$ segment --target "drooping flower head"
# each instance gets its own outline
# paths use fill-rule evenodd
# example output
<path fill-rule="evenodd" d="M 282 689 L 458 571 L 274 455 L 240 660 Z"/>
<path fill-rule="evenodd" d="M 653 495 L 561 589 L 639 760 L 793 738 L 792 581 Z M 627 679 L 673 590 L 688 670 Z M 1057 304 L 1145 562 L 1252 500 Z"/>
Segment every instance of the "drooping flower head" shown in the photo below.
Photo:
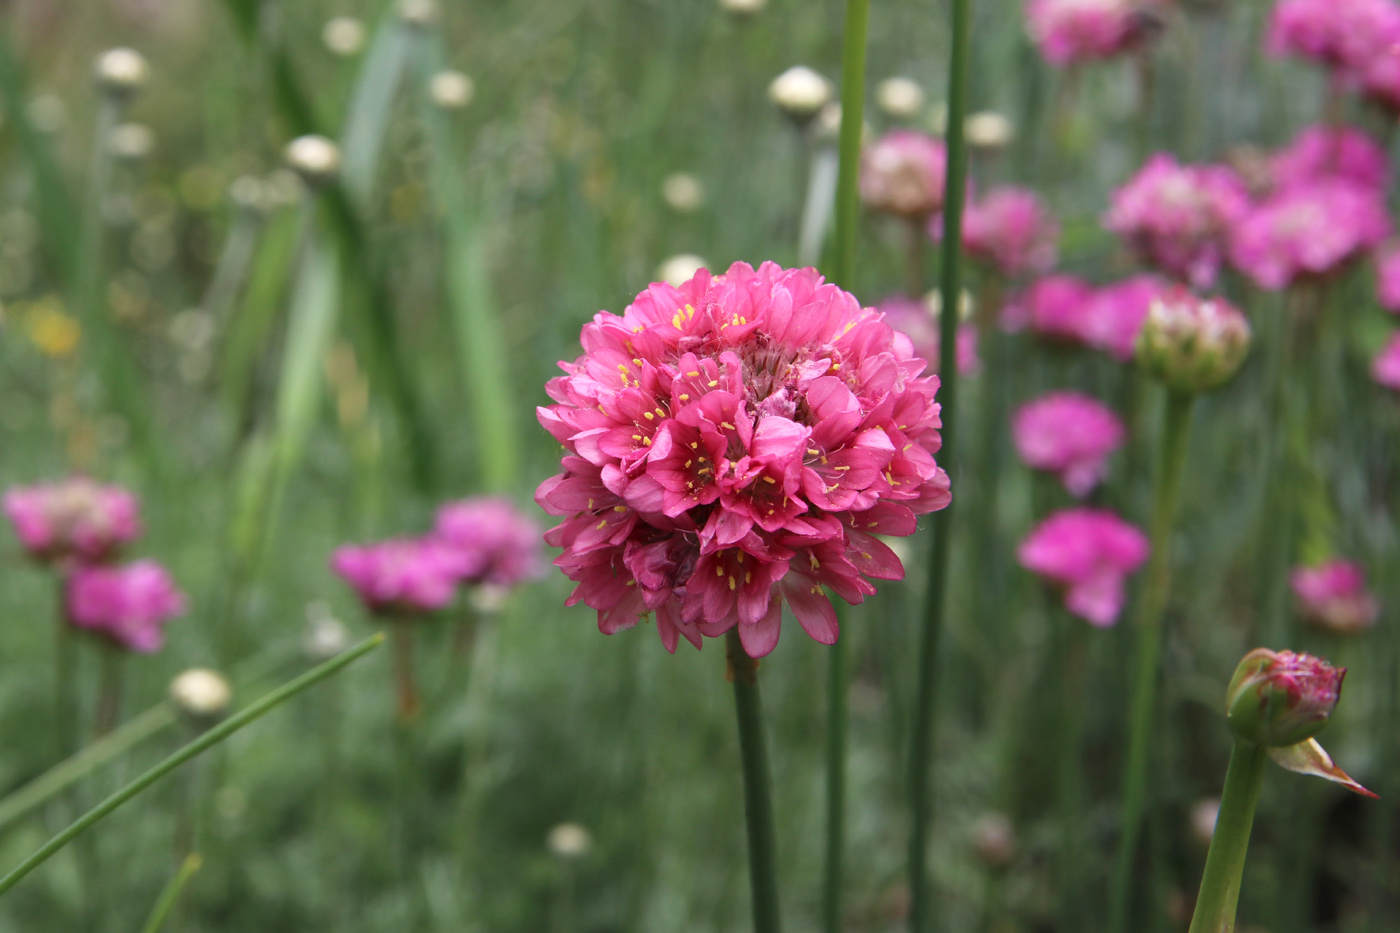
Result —
<path fill-rule="evenodd" d="M 929 299 L 919 301 L 900 294 L 888 297 L 877 306 L 877 310 L 884 315 L 885 322 L 895 330 L 907 336 L 912 343 L 915 356 L 928 361 L 928 372 L 937 374 L 940 358 L 939 312 L 932 307 Z M 969 321 L 961 321 L 957 329 L 957 368 L 959 376 L 973 376 L 980 370 L 981 362 L 978 353 L 978 332 L 975 324 Z M 928 298 L 936 299 L 938 294 L 934 291 Z"/>
<path fill-rule="evenodd" d="M 1230 379 L 1241 365 L 1250 345 L 1251 331 L 1247 320 L 1239 310 L 1219 298 L 1201 298 L 1181 287 L 1161 294 L 1153 300 L 1138 339 L 1136 354 L 1137 362 L 1176 392 L 1197 393 L 1216 388 Z"/>
<path fill-rule="evenodd" d="M 1078 329 L 1082 340 L 1089 346 L 1106 352 L 1122 363 L 1134 358 L 1136 342 L 1153 300 L 1168 289 L 1162 281 L 1150 275 L 1139 275 L 1096 289 L 1079 320 Z"/>
<path fill-rule="evenodd" d="M 865 147 L 861 157 L 859 184 L 861 199 L 870 209 L 889 213 L 912 220 L 922 220 L 941 210 L 944 198 L 946 167 L 946 151 L 942 141 L 922 133 L 910 130 L 894 130 Z"/>
<path fill-rule="evenodd" d="M 1376 258 L 1377 297 L 1382 307 L 1394 313 L 1400 313 L 1400 244 L 1393 243 L 1378 251 Z"/>
<path fill-rule="evenodd" d="M 1003 324 L 1009 329 L 1017 330 L 1025 327 L 1050 340 L 1078 344 L 1084 343 L 1084 318 L 1096 291 L 1089 283 L 1070 275 L 1051 275 L 1038 280 L 1023 292 L 1011 300 L 1003 311 Z"/>
<path fill-rule="evenodd" d="M 1138 528 L 1121 520 L 1111 511 L 1088 508 L 1071 508 L 1054 513 L 1035 528 L 1019 545 L 1018 558 L 1023 567 L 1064 588 L 1066 609 L 1099 627 L 1111 626 L 1116 621 L 1124 603 L 1124 580 L 1147 559 L 1150 548 L 1148 539 Z"/>
<path fill-rule="evenodd" d="M 986 263 L 1008 278 L 1048 272 L 1056 263 L 1059 226 L 1032 190 L 1013 187 L 1003 187 L 992 190 L 968 206 L 963 222 L 964 247 L 969 255 Z"/>
<path fill-rule="evenodd" d="M 104 485 L 85 477 L 74 477 L 59 482 L 12 488 L 4 496 L 3 507 L 26 551 L 37 560 L 60 563 L 69 561 L 98 562 L 115 557 L 121 547 L 138 537 L 141 531 L 138 501 L 134 495 L 121 487 Z"/>
<path fill-rule="evenodd" d="M 1379 614 L 1379 604 L 1366 588 L 1364 569 L 1359 564 L 1344 560 L 1329 560 L 1315 567 L 1300 566 L 1294 568 L 1290 576 L 1290 583 L 1299 612 L 1305 620 L 1329 630 L 1341 633 L 1352 633 L 1372 628 Z"/>
<path fill-rule="evenodd" d="M 765 656 L 776 644 L 784 601 L 809 635 L 829 645 L 839 634 L 826 588 L 854 604 L 875 590 L 868 578 L 897 579 L 904 573 L 897 557 L 873 534 L 912 534 L 916 515 L 943 508 L 950 499 L 947 476 L 933 460 L 940 443 L 936 376 L 927 376 L 908 339 L 811 269 L 785 270 L 769 262 L 756 270 L 739 262 L 717 277 L 703 270 L 680 288 L 654 283 L 619 315 L 600 311 L 582 331 L 583 354 L 546 386 L 556 404 L 538 409 L 539 422 L 565 446 L 564 472 L 541 483 L 536 501 L 564 521 L 545 535 L 547 543 L 565 550 L 554 562 L 578 585 L 568 602 L 596 609 L 601 631 L 613 633 L 654 612 L 662 642 L 672 651 L 682 634 L 694 644 L 736 627 L 750 656 Z"/>
<path fill-rule="evenodd" d="M 367 545 L 347 545 L 336 549 L 331 560 L 331 569 L 349 584 L 371 612 L 389 617 L 431 612 L 443 608 L 452 601 L 458 585 L 472 568 L 471 559 L 456 547 L 435 537 L 422 538 L 394 538 Z"/>
<path fill-rule="evenodd" d="M 1225 255 L 1230 229 L 1248 210 L 1248 194 L 1243 181 L 1229 168 L 1216 165 L 1179 165 L 1171 154 L 1157 154 L 1126 184 L 1115 191 L 1104 224 L 1110 230 L 1119 234 L 1143 260 L 1177 279 L 1201 288 L 1212 286 Z"/>
<path fill-rule="evenodd" d="M 1232 732 L 1245 740 L 1268 747 L 1279 747 L 1297 744 L 1315 736 L 1324 728 L 1339 699 L 1345 669 L 1335 668 L 1322 658 L 1290 651 L 1275 652 L 1261 648 L 1248 653 L 1238 666 L 1227 691 L 1227 716 Z"/>
<path fill-rule="evenodd" d="M 1031 468 L 1057 474 L 1067 490 L 1075 497 L 1086 496 L 1107 474 L 1107 457 L 1124 443 L 1126 432 L 1120 419 L 1106 406 L 1091 397 L 1073 391 L 1058 391 L 1046 394 L 1022 406 L 1015 414 L 1012 424 L 1013 439 L 1020 458 Z"/>
<path fill-rule="evenodd" d="M 1339 271 L 1346 263 L 1382 242 L 1391 233 L 1383 199 L 1376 190 L 1337 178 L 1323 178 L 1281 189 L 1251 209 L 1233 230 L 1230 248 L 1231 262 L 1264 289 L 1282 289 L 1303 278 L 1325 276 Z"/>
<path fill-rule="evenodd" d="M 1030 0 L 1026 8 L 1027 26 L 1030 37 L 1049 64 L 1062 67 L 1088 61 L 1111 58 L 1131 48 L 1151 33 L 1156 21 L 1149 4 L 1128 0 Z"/>
<path fill-rule="evenodd" d="M 163 628 L 166 622 L 185 611 L 185 599 L 163 567 L 152 560 L 140 560 L 125 565 L 113 566 L 80 566 L 67 578 L 65 597 L 67 619 L 72 625 L 101 635 L 121 647 L 140 653 L 152 653 L 160 649 L 164 640 Z"/>
<path fill-rule="evenodd" d="M 442 506 L 437 512 L 434 535 L 461 553 L 465 559 L 461 577 L 463 583 L 507 587 L 513 586 L 538 575 L 540 560 L 540 531 L 538 526 L 507 499 L 494 497 L 475 497 Z"/>
<path fill-rule="evenodd" d="M 1391 337 L 1387 343 L 1374 359 L 1372 365 L 1372 376 L 1381 386 L 1400 392 L 1400 332 Z"/>
<path fill-rule="evenodd" d="M 1349 126 L 1336 127 L 1312 126 L 1301 132 L 1289 146 L 1273 154 L 1269 159 L 1268 175 L 1270 184 L 1276 189 L 1286 189 L 1328 178 L 1337 179 L 1376 191 L 1382 197 L 1387 186 L 1390 169 L 1384 150 L 1365 132 Z"/>

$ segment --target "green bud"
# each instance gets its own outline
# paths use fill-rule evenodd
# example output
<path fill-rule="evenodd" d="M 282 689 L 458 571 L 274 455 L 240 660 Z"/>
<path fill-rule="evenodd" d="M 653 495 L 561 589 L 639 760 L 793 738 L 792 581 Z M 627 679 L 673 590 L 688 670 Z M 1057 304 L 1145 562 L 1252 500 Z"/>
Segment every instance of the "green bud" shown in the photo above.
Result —
<path fill-rule="evenodd" d="M 1239 368 L 1249 348 L 1252 333 L 1244 315 L 1222 299 L 1203 299 L 1182 288 L 1176 288 L 1153 299 L 1136 344 L 1136 358 L 1139 364 L 1175 391 L 1194 394 L 1216 388 L 1230 379 Z"/>
<path fill-rule="evenodd" d="M 1248 653 L 1238 666 L 1227 690 L 1227 720 L 1236 738 L 1270 748 L 1292 746 L 1310 739 L 1322 731 L 1338 701 L 1345 672 L 1314 656 L 1287 651 L 1275 652 L 1261 648 Z"/>

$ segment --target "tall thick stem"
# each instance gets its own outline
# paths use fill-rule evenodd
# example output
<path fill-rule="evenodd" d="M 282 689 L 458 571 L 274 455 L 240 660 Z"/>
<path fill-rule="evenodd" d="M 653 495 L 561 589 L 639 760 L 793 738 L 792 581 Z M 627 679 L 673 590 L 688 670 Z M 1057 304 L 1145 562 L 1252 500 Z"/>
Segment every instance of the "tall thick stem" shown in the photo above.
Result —
<path fill-rule="evenodd" d="M 397 619 L 390 623 L 397 702 L 397 709 L 400 722 L 407 723 L 415 719 L 421 707 L 414 670 L 414 636 L 413 623 L 405 619 Z"/>
<path fill-rule="evenodd" d="M 1134 862 L 1147 794 L 1148 761 L 1154 724 L 1163 633 L 1162 622 L 1170 586 L 1170 541 L 1187 451 L 1191 416 L 1194 405 L 1194 396 L 1169 391 L 1156 475 L 1150 530 L 1151 552 L 1143 590 L 1139 597 L 1136 632 L 1137 642 L 1128 754 L 1124 773 L 1121 834 L 1110 895 L 1110 933 L 1125 933 Z"/>
<path fill-rule="evenodd" d="M 1267 762 L 1267 751 L 1261 746 L 1237 740 L 1232 750 L 1220 806 L 1189 933 L 1233 933 L 1243 872 L 1252 825 Z"/>
<path fill-rule="evenodd" d="M 771 779 L 768 761 L 760 695 L 757 680 L 757 664 L 744 650 L 736 629 L 731 628 L 726 636 L 726 654 L 730 677 L 733 683 L 742 763 L 754 933 L 778 933 L 781 929 L 776 868 L 776 832 L 771 796 Z"/>
<path fill-rule="evenodd" d="M 828 712 L 826 758 L 827 787 L 826 802 L 826 858 L 822 899 L 822 922 L 825 933 L 839 933 L 842 929 L 842 899 L 848 711 L 847 705 L 848 653 L 848 637 L 839 640 L 828 649 Z"/>

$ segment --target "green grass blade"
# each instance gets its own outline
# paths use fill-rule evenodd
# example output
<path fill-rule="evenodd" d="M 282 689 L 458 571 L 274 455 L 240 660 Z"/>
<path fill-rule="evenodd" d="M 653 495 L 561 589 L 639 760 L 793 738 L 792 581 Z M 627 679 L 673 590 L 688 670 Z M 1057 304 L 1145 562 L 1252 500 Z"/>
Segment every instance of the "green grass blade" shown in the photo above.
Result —
<path fill-rule="evenodd" d="M 381 21 L 356 81 L 340 140 L 342 160 L 341 183 L 356 205 L 363 209 L 370 203 L 375 178 L 393 114 L 395 100 L 416 44 L 417 30 L 404 23 L 395 10 L 391 10 Z"/>
<path fill-rule="evenodd" d="M 185 886 L 202 865 L 202 857 L 197 853 L 190 853 L 163 890 L 142 929 L 143 933 L 157 933 L 163 927 Z"/>
<path fill-rule="evenodd" d="M 338 254 L 326 244 L 313 241 L 298 276 L 293 296 L 285 350 L 276 401 L 276 450 L 278 485 L 283 485 L 303 454 L 323 397 L 323 362 L 335 333 L 341 300 Z"/>

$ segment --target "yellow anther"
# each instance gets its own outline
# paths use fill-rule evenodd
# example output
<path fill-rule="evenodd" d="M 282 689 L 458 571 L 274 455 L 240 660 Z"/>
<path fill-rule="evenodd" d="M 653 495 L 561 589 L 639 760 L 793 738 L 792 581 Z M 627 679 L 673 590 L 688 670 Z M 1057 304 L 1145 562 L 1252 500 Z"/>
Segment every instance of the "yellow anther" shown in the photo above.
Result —
<path fill-rule="evenodd" d="M 776 480 L 772 477 L 765 474 L 762 478 L 767 483 L 771 484 L 775 484 Z"/>
<path fill-rule="evenodd" d="M 688 401 L 690 398 L 689 394 L 683 393 L 678 396 L 679 400 L 684 401 Z"/>
<path fill-rule="evenodd" d="M 648 411 L 643 413 L 643 416 L 648 420 L 654 420 L 655 416 L 652 412 Z"/>
<path fill-rule="evenodd" d="M 752 573 L 747 571 L 745 573 L 745 583 L 749 585 L 752 581 Z"/>
<path fill-rule="evenodd" d="M 724 572 L 721 567 L 716 567 L 716 571 L 717 577 L 724 577 Z"/>
<path fill-rule="evenodd" d="M 721 422 L 720 426 L 728 430 L 736 430 L 735 425 L 727 422 Z"/>
<path fill-rule="evenodd" d="M 643 444 L 646 446 L 651 446 L 652 442 L 651 437 L 643 437 Z"/>
<path fill-rule="evenodd" d="M 728 578 L 728 584 L 731 591 L 734 591 L 737 587 L 737 582 L 734 576 L 730 575 Z"/>

